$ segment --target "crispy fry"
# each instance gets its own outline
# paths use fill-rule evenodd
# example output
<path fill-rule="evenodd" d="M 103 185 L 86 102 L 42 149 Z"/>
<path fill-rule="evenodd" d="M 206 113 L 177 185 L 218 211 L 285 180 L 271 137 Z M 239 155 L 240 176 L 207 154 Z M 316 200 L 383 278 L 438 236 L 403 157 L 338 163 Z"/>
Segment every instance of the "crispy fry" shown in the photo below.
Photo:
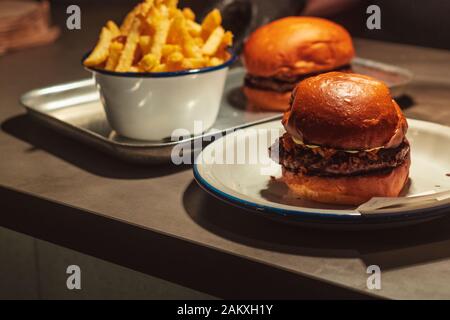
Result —
<path fill-rule="evenodd" d="M 143 70 L 148 72 L 152 71 L 153 68 L 158 65 L 158 61 L 157 57 L 150 53 L 146 55 L 145 55 L 140 62 L 139 65 Z"/>
<path fill-rule="evenodd" d="M 181 52 L 181 46 L 177 45 L 167 44 L 165 44 L 162 49 L 162 57 L 167 57 L 174 52 L 179 51 Z"/>
<path fill-rule="evenodd" d="M 202 48 L 202 52 L 204 55 L 208 55 L 210 56 L 214 55 L 217 51 L 222 41 L 222 39 L 224 35 L 224 29 L 220 26 L 213 31 L 206 42 Z"/>
<path fill-rule="evenodd" d="M 109 56 L 106 63 L 105 68 L 105 70 L 113 71 L 116 67 L 120 57 L 122 49 L 123 49 L 124 45 L 119 42 L 115 41 L 111 43 L 109 50 Z"/>
<path fill-rule="evenodd" d="M 194 21 L 195 21 L 195 17 L 196 17 L 194 12 L 193 12 L 191 8 L 185 7 L 182 11 L 184 17 L 189 20 Z"/>
<path fill-rule="evenodd" d="M 149 53 L 151 46 L 151 37 L 148 35 L 141 35 L 139 39 L 139 46 L 142 53 L 142 55 L 147 55 L 145 54 Z"/>
<path fill-rule="evenodd" d="M 160 17 L 163 18 L 168 18 L 169 14 L 169 8 L 167 6 L 163 4 L 164 5 L 160 5 L 159 8 Z"/>
<path fill-rule="evenodd" d="M 181 65 L 183 69 L 195 69 L 202 68 L 206 66 L 206 59 L 204 58 L 187 58 L 182 61 L 182 65 Z"/>
<path fill-rule="evenodd" d="M 127 38 L 128 37 L 124 35 L 120 35 L 116 37 L 113 40 L 113 41 L 123 43 L 121 44 L 125 44 Z"/>
<path fill-rule="evenodd" d="M 177 8 L 171 7 L 170 6 L 168 10 L 169 14 L 169 18 L 171 18 L 171 19 L 180 13 L 180 12 Z"/>
<path fill-rule="evenodd" d="M 224 60 L 221 59 L 216 57 L 212 57 L 208 62 L 208 66 L 216 66 L 220 65 L 224 63 Z"/>
<path fill-rule="evenodd" d="M 176 64 L 180 63 L 183 59 L 184 57 L 182 53 L 178 51 L 176 51 L 172 53 L 167 57 L 167 63 L 172 64 Z"/>
<path fill-rule="evenodd" d="M 199 47 L 201 48 L 201 46 L 202 48 L 205 42 L 203 39 L 204 38 L 198 37 L 197 37 L 193 39 L 194 43 Z"/>
<path fill-rule="evenodd" d="M 138 9 L 137 10 L 136 15 L 141 18 L 145 19 L 151 8 L 153 8 L 154 2 L 154 0 L 146 0 L 140 4 Z"/>
<path fill-rule="evenodd" d="M 154 36 L 152 45 L 150 51 L 153 54 L 159 59 L 161 58 L 161 54 L 162 50 L 163 47 L 166 42 L 169 31 L 170 25 L 170 20 L 166 19 L 162 19 L 159 24 Z"/>
<path fill-rule="evenodd" d="M 99 65 L 107 60 L 109 52 L 109 48 L 113 37 L 111 32 L 107 27 L 103 27 L 100 35 L 99 40 L 96 46 L 87 59 L 84 60 L 84 65 L 90 67 Z"/>
<path fill-rule="evenodd" d="M 168 70 L 167 65 L 165 64 L 160 64 L 156 66 L 152 69 L 152 72 L 167 72 Z"/>
<path fill-rule="evenodd" d="M 178 4 L 178 0 L 166 0 L 165 2 L 168 7 L 171 8 L 177 8 Z"/>
<path fill-rule="evenodd" d="M 173 17 L 173 21 L 172 21 L 167 40 L 167 43 L 170 44 L 181 45 L 183 41 L 183 37 L 182 33 L 184 20 L 182 16 L 178 13 Z"/>
<path fill-rule="evenodd" d="M 132 64 L 132 66 L 137 65 L 139 61 L 143 58 L 144 54 L 143 55 L 141 48 L 140 50 L 139 40 L 138 42 L 135 49 Z"/>
<path fill-rule="evenodd" d="M 183 59 L 183 55 L 179 52 L 174 52 L 173 54 L 168 57 L 168 61 L 166 63 L 167 66 L 169 71 L 178 71 L 183 69 L 182 65 Z"/>
<path fill-rule="evenodd" d="M 184 45 L 184 52 L 185 52 L 187 57 L 192 58 L 200 58 L 202 57 L 202 53 L 200 47 L 196 45 L 194 41 L 191 39 L 186 39 Z"/>
<path fill-rule="evenodd" d="M 227 31 L 222 38 L 222 41 L 215 55 L 216 57 L 221 59 L 224 61 L 228 60 L 231 56 L 227 49 L 232 46 L 233 42 L 233 34 L 229 31 Z"/>
<path fill-rule="evenodd" d="M 219 10 L 218 9 L 214 9 L 205 17 L 201 25 L 202 29 L 202 35 L 204 39 L 207 39 L 210 35 L 216 28 L 222 24 L 222 18 Z"/>
<path fill-rule="evenodd" d="M 121 33 L 119 28 L 114 21 L 110 20 L 109 20 L 106 25 L 106 26 L 111 32 L 113 38 L 114 38 L 120 35 Z"/>
<path fill-rule="evenodd" d="M 200 25 L 194 21 L 186 19 L 186 25 L 191 36 L 192 35 L 193 37 L 197 37 L 201 35 L 202 31 L 201 25 Z"/>
<path fill-rule="evenodd" d="M 141 23 L 139 19 L 135 19 L 126 40 L 125 46 L 120 57 L 118 64 L 115 71 L 121 72 L 125 72 L 129 70 L 132 64 L 134 58 L 134 54 L 139 41 L 139 30 Z"/>
<path fill-rule="evenodd" d="M 218 51 L 215 55 L 214 57 L 218 58 L 224 61 L 226 61 L 230 59 L 231 58 L 231 54 L 226 50 L 222 50 L 224 51 Z"/>
<path fill-rule="evenodd" d="M 222 41 L 221 46 L 225 47 L 229 47 L 232 46 L 233 42 L 233 35 L 230 31 L 226 31 L 222 39 Z"/>

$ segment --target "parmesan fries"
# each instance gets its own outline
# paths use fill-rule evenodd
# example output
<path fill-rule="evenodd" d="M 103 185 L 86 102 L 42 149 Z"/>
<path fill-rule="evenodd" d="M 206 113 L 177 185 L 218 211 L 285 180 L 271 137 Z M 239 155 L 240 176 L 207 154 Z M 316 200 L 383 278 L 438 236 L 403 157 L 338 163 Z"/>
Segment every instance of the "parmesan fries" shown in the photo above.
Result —
<path fill-rule="evenodd" d="M 122 25 L 118 26 L 111 20 L 102 28 L 98 42 L 94 49 L 84 61 L 85 66 L 119 72 L 163 72 L 202 68 L 219 65 L 232 58 L 227 49 L 232 45 L 233 34 L 222 27 L 222 18 L 220 12 L 216 9 L 212 10 L 199 24 L 195 20 L 195 13 L 189 8 L 177 9 L 178 0 L 145 0 L 126 15 Z"/>

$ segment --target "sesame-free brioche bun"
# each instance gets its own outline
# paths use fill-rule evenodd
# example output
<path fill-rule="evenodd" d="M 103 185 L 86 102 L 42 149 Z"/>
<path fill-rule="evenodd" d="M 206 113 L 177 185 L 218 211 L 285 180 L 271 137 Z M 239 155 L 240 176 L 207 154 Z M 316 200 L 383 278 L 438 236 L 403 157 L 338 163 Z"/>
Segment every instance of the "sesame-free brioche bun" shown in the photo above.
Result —
<path fill-rule="evenodd" d="M 318 202 L 330 204 L 355 205 L 359 205 L 369 200 L 373 197 L 394 197 L 398 196 L 408 180 L 410 161 L 409 155 L 401 165 L 389 171 L 382 173 L 370 173 L 356 176 L 326 177 L 297 174 L 283 168 L 282 173 L 282 179 L 293 193 L 301 198 Z"/>
<path fill-rule="evenodd" d="M 402 142 L 407 130 L 407 123 L 397 103 L 392 99 L 389 89 L 384 83 L 365 75 L 337 72 L 329 72 L 305 79 L 297 85 L 293 92 L 293 98 L 290 110 L 284 115 L 283 124 L 290 135 L 309 144 L 317 145 L 346 150 L 363 150 L 380 147 L 393 148 Z"/>
<path fill-rule="evenodd" d="M 288 110 L 291 96 L 291 92 L 279 92 L 267 90 L 260 90 L 246 86 L 244 86 L 243 91 L 248 101 L 249 107 L 267 111 L 278 111 L 282 112 Z"/>
<path fill-rule="evenodd" d="M 312 17 L 286 17 L 272 22 L 259 28 L 249 36 L 244 47 L 244 62 L 248 72 L 255 76 L 267 77 L 280 76 L 292 76 L 329 71 L 345 65 L 349 64 L 354 55 L 352 40 L 348 32 L 341 26 L 331 21 L 325 19 Z"/>

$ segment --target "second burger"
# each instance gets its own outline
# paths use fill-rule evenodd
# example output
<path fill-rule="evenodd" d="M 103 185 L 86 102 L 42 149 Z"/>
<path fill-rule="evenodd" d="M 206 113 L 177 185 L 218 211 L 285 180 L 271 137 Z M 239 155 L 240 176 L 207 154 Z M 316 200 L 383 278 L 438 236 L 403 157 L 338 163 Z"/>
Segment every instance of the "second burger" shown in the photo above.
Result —
<path fill-rule="evenodd" d="M 351 37 L 347 31 L 339 25 L 326 19 L 311 17 L 287 17 L 268 24 L 256 30 L 246 41 L 244 49 L 244 61 L 247 72 L 245 79 L 244 92 L 250 106 L 269 111 L 283 111 L 289 107 L 289 102 L 292 90 L 298 82 L 310 76 L 329 71 L 351 71 L 350 63 L 354 55 L 354 50 Z"/>

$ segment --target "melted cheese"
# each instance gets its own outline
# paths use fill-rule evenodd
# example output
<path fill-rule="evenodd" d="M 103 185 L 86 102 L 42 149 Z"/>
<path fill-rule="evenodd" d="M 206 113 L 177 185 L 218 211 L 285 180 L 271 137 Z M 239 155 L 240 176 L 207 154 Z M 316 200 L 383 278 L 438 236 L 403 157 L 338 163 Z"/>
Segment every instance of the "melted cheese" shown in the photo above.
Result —
<path fill-rule="evenodd" d="M 385 148 L 383 147 L 377 147 L 373 148 L 364 150 L 344 150 L 336 149 L 336 150 L 354 154 L 361 152 L 369 152 Z M 294 137 L 292 137 L 292 139 L 294 142 L 295 143 L 306 147 L 311 149 L 320 148 L 320 146 L 316 145 L 306 144 L 302 141 Z"/>

